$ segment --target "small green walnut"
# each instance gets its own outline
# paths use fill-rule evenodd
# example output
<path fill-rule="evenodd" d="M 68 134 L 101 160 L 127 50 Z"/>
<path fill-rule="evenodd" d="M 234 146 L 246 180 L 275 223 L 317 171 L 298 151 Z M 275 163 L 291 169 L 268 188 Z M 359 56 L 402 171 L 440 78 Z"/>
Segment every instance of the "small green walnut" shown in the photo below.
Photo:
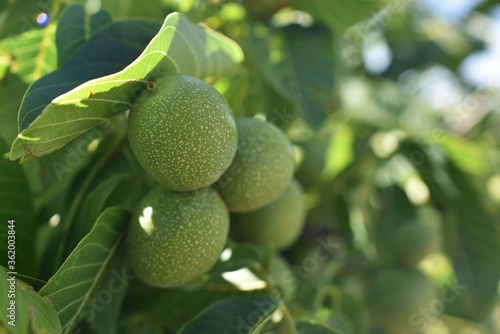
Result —
<path fill-rule="evenodd" d="M 286 187 L 282 194 L 274 201 L 266 206 L 251 212 L 231 215 L 231 230 L 237 239 L 247 241 L 264 244 L 268 243 L 273 245 L 278 249 L 284 249 L 292 245 L 297 239 L 302 231 L 306 216 L 305 203 L 302 189 L 296 180 L 292 180 Z"/>
<path fill-rule="evenodd" d="M 432 303 L 437 297 L 435 289 L 432 284 L 423 273 L 416 269 L 412 268 L 391 268 L 380 271 L 376 274 L 368 289 L 368 303 L 373 321 L 388 334 L 398 334 L 407 331 L 413 332 L 416 328 L 412 326 L 411 316 L 418 313 L 421 308 L 429 308 Z"/>
<path fill-rule="evenodd" d="M 127 248 L 132 268 L 142 281 L 156 287 L 177 287 L 194 280 L 209 271 L 215 264 L 226 242 L 229 228 L 229 215 L 224 203 L 217 192 L 209 188 L 205 188 L 190 192 L 175 192 L 163 187 L 157 187 L 145 196 L 138 207 L 129 226 L 127 237 Z"/>
<path fill-rule="evenodd" d="M 440 248 L 440 235 L 438 230 L 419 221 L 412 221 L 398 226 L 391 236 L 389 243 L 389 249 L 395 258 L 401 262 L 410 265 L 415 265 L 428 255 L 439 250 Z"/>
<path fill-rule="evenodd" d="M 251 118 L 244 118 L 237 121 L 238 137 L 238 147 L 236 155 L 229 168 L 217 183 L 220 193 L 231 212 L 248 212 L 264 206 L 272 202 L 281 194 L 293 175 L 294 164 L 291 145 L 287 137 L 281 130 L 271 123 Z"/>

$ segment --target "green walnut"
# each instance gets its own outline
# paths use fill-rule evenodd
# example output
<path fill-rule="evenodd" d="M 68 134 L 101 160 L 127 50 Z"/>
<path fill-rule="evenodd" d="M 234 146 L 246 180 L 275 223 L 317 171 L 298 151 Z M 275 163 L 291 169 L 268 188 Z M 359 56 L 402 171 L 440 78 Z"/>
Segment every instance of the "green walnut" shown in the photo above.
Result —
<path fill-rule="evenodd" d="M 415 325 L 422 316 L 418 314 L 423 309 L 428 309 L 436 299 L 437 295 L 434 287 L 424 274 L 418 270 L 413 268 L 390 268 L 378 272 L 369 286 L 367 299 L 372 320 L 388 334 L 392 333 L 397 334 L 407 331 L 412 332 L 418 329 Z"/>
<path fill-rule="evenodd" d="M 402 263 L 410 265 L 415 265 L 428 255 L 439 250 L 440 248 L 440 236 L 439 231 L 432 227 L 416 220 L 398 226 L 391 236 L 389 243 L 389 249 L 395 258 Z"/>
<path fill-rule="evenodd" d="M 288 184 L 283 192 L 276 200 L 264 207 L 248 213 L 236 214 L 232 215 L 231 220 L 231 230 L 237 240 L 248 241 L 261 244 L 269 244 L 273 245 L 279 250 L 287 248 L 293 244 L 299 236 L 303 228 L 306 214 L 305 203 L 302 189 L 296 180 L 292 180 Z"/>
<path fill-rule="evenodd" d="M 215 264 L 227 240 L 229 225 L 229 214 L 220 196 L 212 188 L 205 188 L 190 192 L 176 192 L 159 186 L 145 196 L 138 207 L 129 226 L 127 237 L 127 248 L 132 268 L 138 277 L 146 283 L 156 287 L 175 287 L 183 285 L 196 279 L 209 271 Z"/>
<path fill-rule="evenodd" d="M 146 92 L 146 96 L 134 105 L 130 112 L 128 123 L 128 131 L 129 141 L 135 156 L 146 171 L 161 184 L 175 191 L 188 191 L 202 188 L 215 182 L 229 166 L 236 152 L 237 146 L 237 129 L 228 103 L 212 86 L 198 79 L 184 75 L 168 75 L 155 82 Z"/>
<path fill-rule="evenodd" d="M 282 193 L 293 174 L 294 164 L 291 145 L 287 137 L 281 130 L 271 123 L 251 118 L 244 118 L 237 121 L 238 137 L 238 147 L 237 152 L 229 168 L 217 183 L 220 193 L 231 212 L 248 212 L 264 206 L 272 202 Z"/>

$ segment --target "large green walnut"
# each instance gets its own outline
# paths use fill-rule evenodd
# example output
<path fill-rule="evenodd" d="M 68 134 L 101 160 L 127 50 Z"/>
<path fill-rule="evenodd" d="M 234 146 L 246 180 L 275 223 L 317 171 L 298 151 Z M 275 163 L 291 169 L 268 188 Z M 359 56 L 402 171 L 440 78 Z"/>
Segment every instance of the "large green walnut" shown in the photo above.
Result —
<path fill-rule="evenodd" d="M 129 226 L 127 238 L 127 247 L 132 268 L 142 281 L 156 287 L 177 287 L 194 280 L 210 270 L 216 262 L 226 242 L 229 228 L 229 215 L 224 203 L 218 194 L 210 188 L 205 188 L 190 192 L 175 192 L 163 187 L 157 187 L 145 196 L 138 207 Z"/>
<path fill-rule="evenodd" d="M 412 268 L 405 269 L 401 268 L 393 268 L 383 270 L 377 273 L 370 285 L 368 289 L 368 304 L 370 309 L 372 320 L 389 334 L 398 334 L 406 331 L 411 332 L 417 329 L 416 325 L 418 320 L 423 317 L 419 313 L 423 309 L 429 309 L 437 297 L 435 289 L 432 284 L 423 273 L 416 269 Z"/>
<path fill-rule="evenodd" d="M 189 191 L 204 187 L 215 182 L 229 166 L 235 154 L 237 146 L 237 130 L 229 105 L 225 100 L 213 87 L 198 79 L 184 75 L 167 75 L 154 83 L 154 87 L 131 109 L 128 122 L 129 140 L 134 154 L 145 170 L 149 173 L 160 183 L 175 191 Z"/>
<path fill-rule="evenodd" d="M 238 137 L 238 147 L 237 152 L 229 168 L 217 183 L 221 194 L 231 212 L 248 212 L 264 206 L 275 200 L 283 191 L 293 174 L 294 164 L 291 145 L 287 137 L 281 130 L 271 123 L 251 118 L 245 118 L 237 121 Z"/>
<path fill-rule="evenodd" d="M 398 226 L 392 234 L 388 244 L 392 255 L 401 262 L 410 265 L 415 265 L 428 255 L 439 250 L 440 248 L 440 238 L 439 231 L 432 227 L 416 220 Z"/>
<path fill-rule="evenodd" d="M 240 240 L 263 244 L 272 244 L 279 250 L 287 248 L 293 244 L 299 236 L 303 228 L 306 214 L 305 203 L 302 189 L 296 180 L 292 180 L 288 184 L 283 192 L 276 200 L 264 207 L 248 213 L 236 214 L 232 215 L 231 220 L 231 230 L 235 237 Z"/>

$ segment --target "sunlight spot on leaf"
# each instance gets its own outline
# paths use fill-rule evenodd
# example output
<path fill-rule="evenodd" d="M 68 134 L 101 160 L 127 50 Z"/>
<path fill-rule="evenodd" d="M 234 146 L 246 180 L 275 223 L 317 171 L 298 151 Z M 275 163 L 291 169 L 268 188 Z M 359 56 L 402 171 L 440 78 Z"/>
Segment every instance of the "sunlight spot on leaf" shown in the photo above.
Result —
<path fill-rule="evenodd" d="M 101 10 L 102 7 L 101 2 L 100 0 L 87 0 L 86 5 L 86 9 L 88 13 L 88 14 L 93 15 L 97 13 Z"/>
<path fill-rule="evenodd" d="M 371 139 L 371 145 L 374 152 L 378 157 L 384 158 L 388 157 L 396 151 L 399 146 L 400 138 L 401 137 L 397 132 L 393 131 L 394 132 L 378 132 L 373 135 Z"/>
<path fill-rule="evenodd" d="M 425 183 L 421 180 L 415 176 L 411 176 L 407 181 L 404 186 L 406 194 L 411 202 L 417 205 L 426 203 L 429 199 L 430 193 L 429 189 Z"/>
<path fill-rule="evenodd" d="M 495 202 L 500 203 L 500 174 L 499 174 L 492 176 L 488 181 L 487 185 L 487 189 L 490 196 Z"/>
<path fill-rule="evenodd" d="M 251 271 L 247 268 L 243 268 L 235 271 L 227 272 L 223 273 L 222 276 L 225 280 L 234 285 L 241 291 L 247 291 L 258 290 L 263 289 L 267 287 L 267 283 L 259 278 Z"/>
<path fill-rule="evenodd" d="M 99 145 L 100 141 L 99 139 L 93 139 L 89 144 L 87 147 L 87 150 L 91 153 L 96 151 Z"/>
<path fill-rule="evenodd" d="M 254 118 L 264 121 L 266 121 L 266 117 L 264 113 L 257 113 L 254 117 Z"/>
<path fill-rule="evenodd" d="M 232 253 L 232 249 L 228 248 L 224 249 L 220 256 L 220 260 L 223 262 L 224 262 L 228 261 L 231 257 L 233 252 Z"/>
<path fill-rule="evenodd" d="M 18 138 L 19 138 L 26 141 L 39 141 L 40 139 L 40 137 L 31 137 L 25 136 L 21 134 L 18 134 Z"/>
<path fill-rule="evenodd" d="M 272 19 L 272 24 L 277 27 L 282 27 L 287 26 L 293 24 L 297 24 L 307 28 L 313 25 L 314 21 L 313 17 L 308 13 L 304 11 L 296 10 L 292 10 L 289 8 L 285 8 L 274 15 Z"/>
<path fill-rule="evenodd" d="M 50 227 L 54 228 L 60 224 L 61 218 L 60 214 L 55 214 L 50 218 L 48 223 Z"/>
<path fill-rule="evenodd" d="M 279 309 L 278 309 L 272 314 L 271 318 L 272 322 L 277 323 L 278 323 L 282 320 L 284 315 L 282 311 Z"/>

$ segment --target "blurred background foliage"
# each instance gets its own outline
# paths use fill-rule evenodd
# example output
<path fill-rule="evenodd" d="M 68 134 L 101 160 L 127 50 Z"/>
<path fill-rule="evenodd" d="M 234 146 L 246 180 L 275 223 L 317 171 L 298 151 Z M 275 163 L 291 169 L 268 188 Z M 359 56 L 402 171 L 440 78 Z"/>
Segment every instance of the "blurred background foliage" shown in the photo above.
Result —
<path fill-rule="evenodd" d="M 443 301 L 431 314 L 438 319 L 411 323 L 404 330 L 431 333 L 500 333 L 499 281 L 500 277 L 500 111 L 500 2 L 491 0 L 440 1 L 380 0 L 351 1 L 333 0 L 184 0 L 153 0 L 149 1 L 83 0 L 89 14 L 105 9 L 118 21 L 137 16 L 159 21 L 174 10 L 235 40 L 244 48 L 245 64 L 229 76 L 207 79 L 226 97 L 236 115 L 266 118 L 284 129 L 294 144 L 297 164 L 296 176 L 306 191 L 309 218 L 301 240 L 278 257 L 265 249 L 239 248 L 242 257 L 264 265 L 272 276 L 277 266 L 299 269 L 313 256 L 320 238 L 335 244 L 331 256 L 300 277 L 298 285 L 290 288 L 290 310 L 296 318 L 315 318 L 347 333 L 384 333 L 389 327 L 380 315 L 365 291 L 373 288 L 383 270 L 421 270 L 440 293 L 456 294 L 452 301 Z M 9 146 L 17 134 L 17 112 L 29 84 L 58 68 L 56 30 L 60 14 L 70 1 L 44 0 L 36 1 L 0 0 L 0 135 Z M 235 288 L 224 292 L 205 289 L 155 291 L 135 283 L 123 306 L 123 332 L 175 330 L 212 302 L 242 292 Z M 29 179 L 42 237 L 48 235 L 48 221 L 54 212 L 65 212 L 75 189 L 81 189 L 82 178 L 106 148 L 106 144 L 80 160 L 62 182 L 51 167 L 67 153 L 62 151 L 22 165 Z M 125 179 L 133 166 L 127 153 L 113 159 L 113 168 L 100 174 L 121 171 Z M 117 179 L 99 209 L 105 208 L 104 201 L 114 202 L 127 186 Z M 38 256 L 50 259 L 49 239 L 36 243 Z M 50 265 L 41 270 L 42 279 L 50 277 L 54 269 Z M 161 312 L 165 303 L 179 306 L 167 315 Z"/>

